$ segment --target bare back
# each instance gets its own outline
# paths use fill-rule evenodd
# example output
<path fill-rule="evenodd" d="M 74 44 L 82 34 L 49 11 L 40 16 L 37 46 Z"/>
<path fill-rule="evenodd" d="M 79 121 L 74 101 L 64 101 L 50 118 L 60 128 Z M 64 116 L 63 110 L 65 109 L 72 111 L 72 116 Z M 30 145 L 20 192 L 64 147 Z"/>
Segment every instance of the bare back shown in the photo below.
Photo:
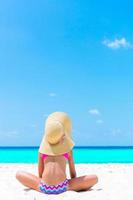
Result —
<path fill-rule="evenodd" d="M 54 185 L 58 184 L 66 179 L 66 162 L 67 162 L 64 156 L 63 155 L 60 155 L 56 156 L 48 156 L 44 161 L 43 159 L 44 169 L 42 174 L 42 178 L 46 184 L 50 185 Z"/>

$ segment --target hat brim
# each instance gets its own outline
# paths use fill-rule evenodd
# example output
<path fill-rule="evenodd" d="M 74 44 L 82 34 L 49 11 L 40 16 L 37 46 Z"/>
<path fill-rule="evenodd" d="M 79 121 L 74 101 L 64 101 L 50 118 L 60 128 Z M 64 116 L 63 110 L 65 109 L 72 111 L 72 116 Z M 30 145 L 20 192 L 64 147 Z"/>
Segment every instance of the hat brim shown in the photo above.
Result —
<path fill-rule="evenodd" d="M 64 139 L 64 142 L 62 143 L 52 144 L 48 143 L 45 137 L 45 135 L 40 145 L 39 151 L 40 153 L 44 153 L 50 155 L 60 155 L 64 153 L 68 152 L 73 148 L 75 144 L 72 140 L 71 138 L 66 135 Z"/>

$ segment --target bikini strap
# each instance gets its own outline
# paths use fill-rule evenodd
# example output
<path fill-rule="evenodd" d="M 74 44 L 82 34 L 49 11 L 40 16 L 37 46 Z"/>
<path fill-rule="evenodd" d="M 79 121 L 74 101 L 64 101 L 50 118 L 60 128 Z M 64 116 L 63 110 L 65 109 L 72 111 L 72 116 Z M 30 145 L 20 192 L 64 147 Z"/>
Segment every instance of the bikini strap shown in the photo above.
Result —
<path fill-rule="evenodd" d="M 49 155 L 46 154 L 42 154 L 42 158 L 43 160 Z"/>
<path fill-rule="evenodd" d="M 68 161 L 69 155 L 68 153 L 64 153 L 63 155 Z"/>

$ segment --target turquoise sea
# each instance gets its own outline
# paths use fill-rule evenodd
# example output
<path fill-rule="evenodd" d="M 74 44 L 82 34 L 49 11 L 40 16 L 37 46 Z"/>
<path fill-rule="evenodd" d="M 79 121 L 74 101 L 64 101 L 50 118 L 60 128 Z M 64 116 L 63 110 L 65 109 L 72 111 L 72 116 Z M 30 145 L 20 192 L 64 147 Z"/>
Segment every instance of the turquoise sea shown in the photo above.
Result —
<path fill-rule="evenodd" d="M 74 159 L 75 163 L 133 163 L 133 147 L 74 147 L 73 151 Z M 38 151 L 39 147 L 0 147 L 0 163 L 37 163 L 38 161 Z"/>

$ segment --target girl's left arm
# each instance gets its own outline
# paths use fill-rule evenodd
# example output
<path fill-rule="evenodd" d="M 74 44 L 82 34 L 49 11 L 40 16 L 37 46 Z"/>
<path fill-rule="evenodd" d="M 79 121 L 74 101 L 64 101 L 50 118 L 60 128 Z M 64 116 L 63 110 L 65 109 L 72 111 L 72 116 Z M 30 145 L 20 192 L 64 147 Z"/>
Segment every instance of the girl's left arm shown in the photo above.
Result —
<path fill-rule="evenodd" d="M 38 174 L 40 178 L 42 178 L 42 174 L 44 169 L 44 164 L 43 160 L 41 156 L 41 153 L 39 151 L 38 156 Z"/>

